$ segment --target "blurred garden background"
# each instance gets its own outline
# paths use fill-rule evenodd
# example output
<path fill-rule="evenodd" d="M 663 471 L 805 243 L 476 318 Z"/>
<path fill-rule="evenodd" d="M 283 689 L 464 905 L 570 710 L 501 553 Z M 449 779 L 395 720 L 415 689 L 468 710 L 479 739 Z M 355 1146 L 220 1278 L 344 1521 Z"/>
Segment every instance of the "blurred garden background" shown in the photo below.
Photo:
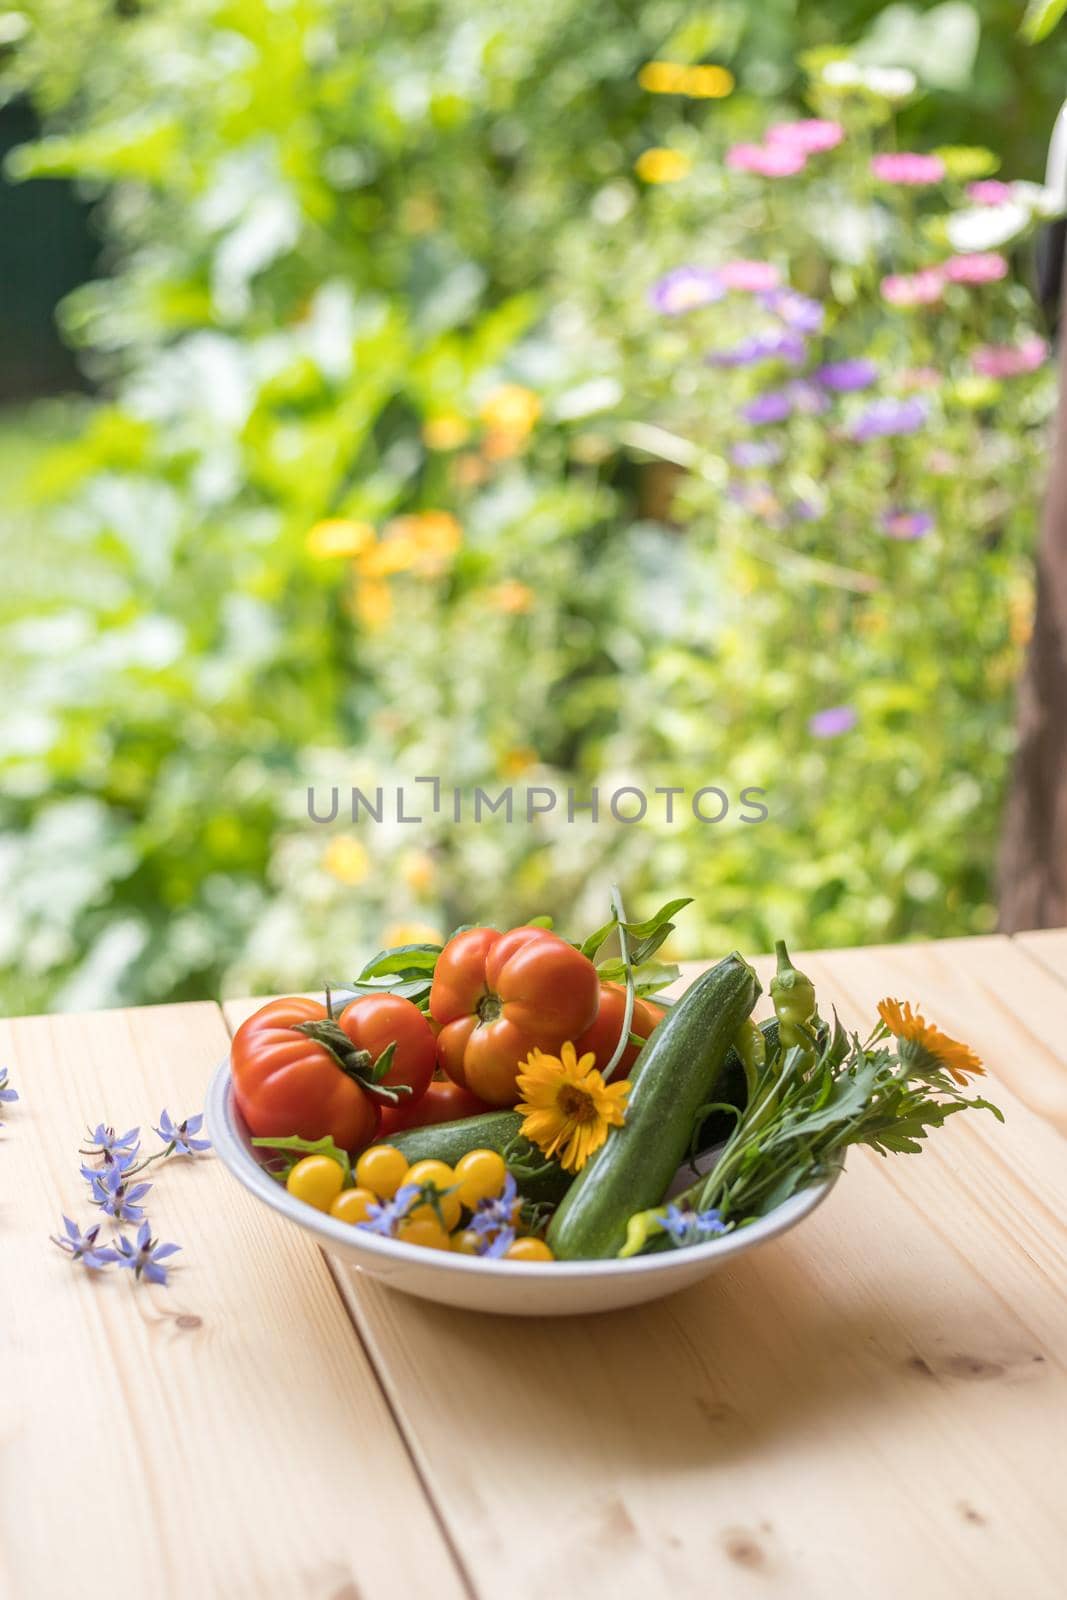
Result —
<path fill-rule="evenodd" d="M 618 4 L 616 0 L 364 0 L 39 0 L 0 15 L 5 370 L 0 428 L 0 622 L 5 638 L 0 865 L 0 998 L 7 1010 L 34 1011 L 270 990 L 348 976 L 377 947 L 474 921 L 553 915 L 563 932 L 598 926 L 614 879 L 635 916 L 690 893 L 672 953 L 879 941 L 988 931 L 995 923 L 994 860 L 1012 749 L 1015 689 L 1032 616 L 1033 553 L 1056 382 L 1032 285 L 1034 239 L 1059 207 L 1041 184 L 1049 136 L 1067 86 L 1067 32 L 1028 44 L 1007 0 L 880 6 L 860 0 Z M 538 783 L 587 799 L 593 786 L 764 788 L 769 820 L 582 821 L 428 818 L 422 827 L 309 822 L 306 790 L 389 787 L 431 772 L 466 790 Z"/>

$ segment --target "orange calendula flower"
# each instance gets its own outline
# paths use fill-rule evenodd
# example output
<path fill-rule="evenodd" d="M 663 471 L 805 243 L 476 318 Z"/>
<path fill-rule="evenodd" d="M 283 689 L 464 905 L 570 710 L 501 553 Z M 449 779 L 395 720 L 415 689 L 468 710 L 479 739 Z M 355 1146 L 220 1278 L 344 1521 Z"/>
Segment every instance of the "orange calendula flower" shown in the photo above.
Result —
<path fill-rule="evenodd" d="M 523 1098 L 515 1109 L 525 1117 L 520 1131 L 548 1156 L 557 1158 L 564 1170 L 579 1173 L 593 1153 L 604 1144 L 610 1127 L 622 1126 L 631 1085 L 627 1080 L 606 1085 L 600 1072 L 595 1069 L 595 1055 L 590 1052 L 578 1059 L 573 1042 L 563 1043 L 558 1058 L 535 1048 L 522 1065 L 516 1084 Z"/>
<path fill-rule="evenodd" d="M 882 1021 L 906 1051 L 908 1047 L 920 1050 L 946 1069 L 957 1083 L 965 1084 L 969 1075 L 981 1075 L 985 1070 L 980 1059 L 970 1047 L 948 1036 L 913 1009 L 910 1003 L 888 998 L 880 1001 L 877 1008 Z"/>
<path fill-rule="evenodd" d="M 684 152 L 668 147 L 653 147 L 644 151 L 635 161 L 635 172 L 642 181 L 652 185 L 677 181 L 685 177 L 691 169 L 691 160 Z"/>

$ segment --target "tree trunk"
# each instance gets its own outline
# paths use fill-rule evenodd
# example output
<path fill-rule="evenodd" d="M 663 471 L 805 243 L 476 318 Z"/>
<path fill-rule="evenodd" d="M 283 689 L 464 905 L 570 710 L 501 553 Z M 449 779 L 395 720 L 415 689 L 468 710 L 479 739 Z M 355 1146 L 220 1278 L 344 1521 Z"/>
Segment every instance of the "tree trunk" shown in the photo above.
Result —
<path fill-rule="evenodd" d="M 1038 551 L 1035 620 L 1018 703 L 1018 746 L 1004 823 L 1000 859 L 1000 928 L 1006 932 L 1067 925 L 1067 337 L 1060 336 L 1060 398 L 1052 467 Z"/>

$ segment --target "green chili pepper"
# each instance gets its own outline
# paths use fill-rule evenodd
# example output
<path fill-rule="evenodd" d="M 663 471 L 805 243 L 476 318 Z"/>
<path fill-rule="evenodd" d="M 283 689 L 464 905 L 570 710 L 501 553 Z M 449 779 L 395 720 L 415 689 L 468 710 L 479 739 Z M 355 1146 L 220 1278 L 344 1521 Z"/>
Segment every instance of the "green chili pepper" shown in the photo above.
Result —
<path fill-rule="evenodd" d="M 663 1221 L 666 1215 L 667 1207 L 659 1207 L 634 1214 L 629 1218 L 625 1243 L 618 1253 L 618 1258 L 626 1258 L 638 1255 L 655 1235 L 664 1232 Z"/>
<path fill-rule="evenodd" d="M 744 1070 L 748 1097 L 752 1097 L 759 1072 L 764 1067 L 766 1060 L 766 1045 L 764 1033 L 752 1019 L 748 1018 L 741 1026 L 734 1038 L 734 1047 L 741 1061 Z"/>
<path fill-rule="evenodd" d="M 816 1055 L 815 1044 L 816 997 L 813 982 L 792 965 L 784 940 L 776 941 L 777 971 L 770 985 L 770 995 L 779 1026 L 779 1043 L 783 1055 L 791 1049 L 798 1048 L 804 1052 L 799 1066 L 802 1071 L 814 1063 Z"/>

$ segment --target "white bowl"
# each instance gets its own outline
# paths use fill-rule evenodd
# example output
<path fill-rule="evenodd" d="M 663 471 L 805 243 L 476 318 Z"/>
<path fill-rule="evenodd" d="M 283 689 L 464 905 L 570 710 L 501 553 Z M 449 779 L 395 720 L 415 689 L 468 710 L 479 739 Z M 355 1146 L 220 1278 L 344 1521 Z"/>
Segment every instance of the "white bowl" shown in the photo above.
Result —
<path fill-rule="evenodd" d="M 315 1237 L 341 1267 L 354 1274 L 363 1272 L 392 1288 L 433 1301 L 489 1313 L 531 1316 L 577 1315 L 610 1311 L 663 1297 L 703 1279 L 735 1257 L 783 1234 L 807 1217 L 830 1193 L 839 1172 L 799 1193 L 758 1221 L 704 1244 L 626 1260 L 523 1263 L 464 1256 L 415 1247 L 339 1221 L 292 1197 L 260 1164 L 234 1098 L 228 1060 L 220 1064 L 212 1080 L 206 1102 L 207 1122 L 217 1153 L 231 1173 L 258 1198 Z M 693 1181 L 689 1167 L 679 1170 L 675 1188 L 678 1192 Z M 696 1160 L 697 1171 L 706 1169 L 715 1156 L 713 1151 Z"/>

